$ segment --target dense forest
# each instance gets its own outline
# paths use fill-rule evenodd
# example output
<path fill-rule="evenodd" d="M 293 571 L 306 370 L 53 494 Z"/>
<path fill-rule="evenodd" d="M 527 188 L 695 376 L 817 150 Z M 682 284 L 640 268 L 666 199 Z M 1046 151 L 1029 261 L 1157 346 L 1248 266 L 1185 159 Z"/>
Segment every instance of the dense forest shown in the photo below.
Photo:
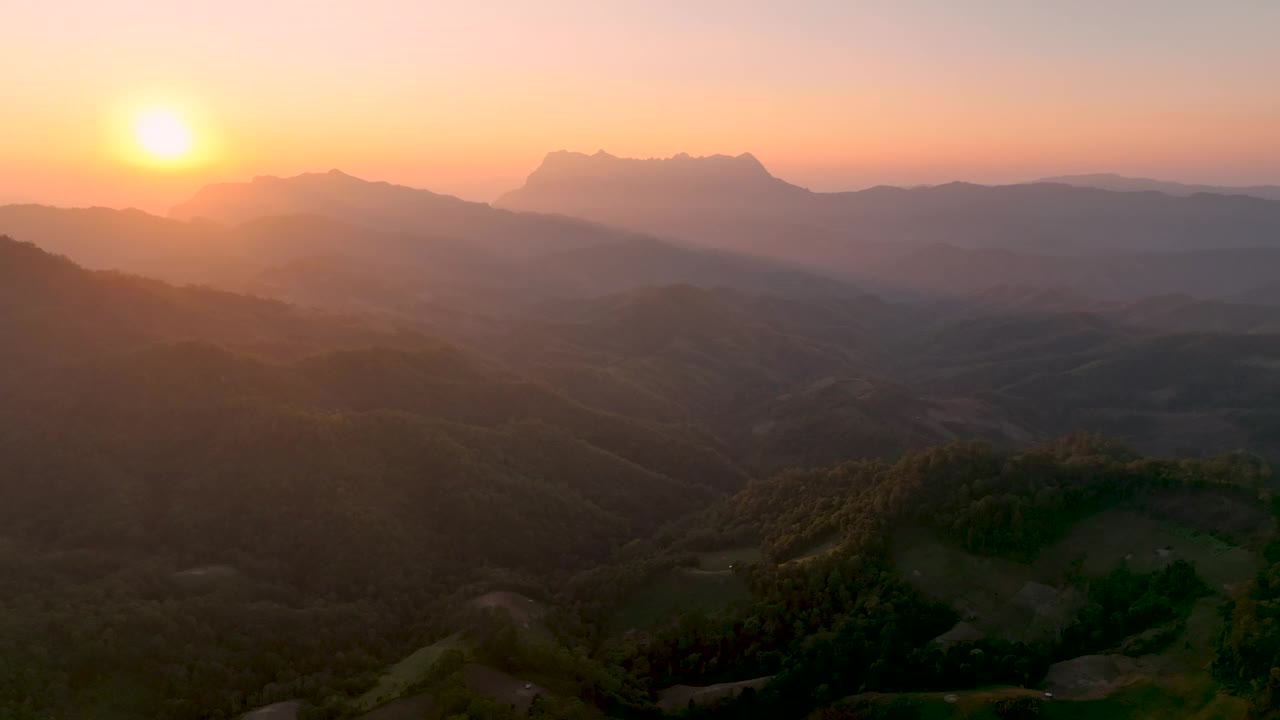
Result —
<path fill-rule="evenodd" d="M 86 271 L 27 246 L 4 241 L 3 317 L 6 402 L 0 412 L 5 576 L 5 692 L 19 717 L 55 717 L 103 702 L 145 717 L 226 717 L 271 700 L 313 695 L 326 685 L 349 689 L 438 629 L 448 598 L 487 574 L 559 578 L 608 558 L 612 548 L 655 529 L 673 515 L 704 505 L 746 477 L 707 439 L 676 426 L 641 422 L 583 407 L 539 383 L 515 377 L 476 357 L 412 334 L 374 332 L 276 303 Z M 373 348 L 344 350 L 350 337 Z"/>
<path fill-rule="evenodd" d="M 1214 674 L 1235 691 L 1253 697 L 1255 710 L 1263 717 L 1270 717 L 1280 711 L 1280 627 L 1277 622 L 1280 618 L 1277 612 L 1280 600 L 1280 538 L 1268 544 L 1264 551 L 1267 565 L 1243 593 L 1225 603 L 1222 608 L 1226 623 L 1221 633 L 1213 666 Z M 1280 502 L 1272 498 L 1271 511 L 1280 518 Z"/>
<path fill-rule="evenodd" d="M 691 708 L 691 716 L 795 717 L 858 693 L 937 690 L 998 684 L 1035 686 L 1051 661 L 1108 649 L 1147 629 L 1177 627 L 1194 601 L 1209 591 L 1185 560 L 1145 575 L 1122 567 L 1086 583 L 1088 603 L 1055 643 L 1026 643 L 990 638 L 943 647 L 930 642 L 957 621 L 954 609 L 926 597 L 903 580 L 889 555 L 890 528 L 901 523 L 927 523 L 979 555 L 1024 556 L 1063 533 L 1072 518 L 1124 503 L 1143 493 L 1192 489 L 1260 497 L 1266 493 L 1267 468 L 1244 455 L 1197 462 L 1142 459 L 1100 438 L 1076 437 L 1014 455 L 979 443 L 947 446 L 892 462 L 865 461 L 755 481 L 684 528 L 671 528 L 648 550 L 629 548 L 611 562 L 597 563 L 558 591 L 546 579 L 475 575 L 418 560 L 418 574 L 391 569 L 404 559 L 389 551 L 387 536 L 347 534 L 323 551 L 332 555 L 309 571 L 300 555 L 270 564 L 272 529 L 261 525 L 263 551 L 230 553 L 197 572 L 182 569 L 200 550 L 169 539 L 143 563 L 136 548 L 90 551 L 30 539 L 5 545 L 5 687 L 23 689 L 6 701 L 12 717 L 57 717 L 66 708 L 135 697 L 131 711 L 159 717 L 216 717 L 275 701 L 310 697 L 315 718 L 353 715 L 350 701 L 369 687 L 379 667 L 454 627 L 470 627 L 470 662 L 481 660 L 510 673 L 556 670 L 575 681 L 580 704 L 540 701 L 537 717 L 587 717 L 591 706 L 611 716 L 651 717 L 650 691 L 676 684 L 700 685 L 772 674 L 766 686 L 716 706 Z M 639 643 L 600 635 L 606 602 L 685 552 L 749 536 L 758 539 L 766 559 L 738 569 L 751 593 L 747 605 L 706 615 L 690 613 Z M 503 616 L 459 614 L 468 595 L 505 584 L 550 599 L 568 612 L 545 639 L 524 638 Z M 441 659 L 416 688 L 433 693 L 440 705 L 473 717 L 508 717 L 510 710 L 474 695 L 461 679 L 465 664 L 459 655 Z M 1243 682 L 1242 690 L 1269 693 L 1257 656 L 1266 639 L 1236 630 L 1226 633 L 1219 666 Z M 1250 595 L 1258 604 L 1235 607 L 1233 624 L 1256 623 L 1268 586 L 1264 572 Z M 839 537 L 831 552 L 802 562 L 785 560 L 810 538 Z M 1063 520 L 1055 525 L 1035 521 L 1052 507 Z M 314 553 L 321 536 L 293 535 Z M 519 561 L 537 567 L 537 547 L 529 547 Z M 570 571 L 574 564 L 556 556 L 547 568 Z M 342 544 L 350 547 L 351 564 L 343 564 Z M 348 578 L 364 587 L 332 584 Z"/>
<path fill-rule="evenodd" d="M 735 613 L 711 617 L 686 617 L 643 644 L 629 649 L 624 665 L 660 687 L 679 683 L 701 685 L 746 677 L 775 676 L 765 687 L 717 709 L 694 712 L 735 717 L 803 717 L 807 711 L 857 693 L 947 689 L 1002 684 L 1035 687 L 1052 661 L 1114 649 L 1125 639 L 1159 627 L 1146 650 L 1173 639 L 1195 600 L 1210 593 L 1193 566 L 1182 559 L 1152 573 L 1136 573 L 1121 565 L 1103 577 L 1076 580 L 1087 587 L 1087 602 L 1055 641 L 1028 643 L 991 638 L 944 647 L 930 643 L 956 622 L 955 610 L 924 597 L 903 580 L 889 553 L 891 528 L 904 523 L 928 524 L 979 555 L 1024 557 L 1064 532 L 1073 519 L 1125 503 L 1141 493 L 1194 489 L 1258 496 L 1265 491 L 1269 471 L 1250 457 L 1228 456 L 1208 461 L 1158 461 L 1134 456 L 1112 443 L 1093 437 L 1072 437 L 1024 453 L 1008 454 L 978 443 L 941 447 L 891 463 L 859 462 L 823 470 L 786 473 L 748 487 L 712 514 L 711 527 L 728 538 L 741 537 L 744 525 L 757 532 L 767 560 L 743 570 L 752 595 L 751 604 Z M 841 540 L 823 556 L 795 562 L 796 549 L 833 534 Z M 706 531 L 695 533 L 696 542 L 708 542 Z"/>

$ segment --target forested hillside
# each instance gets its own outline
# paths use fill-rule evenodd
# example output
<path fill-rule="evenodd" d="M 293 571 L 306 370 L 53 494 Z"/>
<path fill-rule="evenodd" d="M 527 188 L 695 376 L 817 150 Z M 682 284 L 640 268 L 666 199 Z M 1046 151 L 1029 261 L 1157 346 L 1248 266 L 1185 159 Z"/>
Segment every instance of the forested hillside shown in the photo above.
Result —
<path fill-rule="evenodd" d="M 60 245 L 100 266 L 131 268 L 130 247 L 167 278 L 215 285 L 179 287 L 117 271 L 91 271 L 23 242 L 0 240 L 1 391 L 0 560 L 4 568 L 0 693 L 6 718 L 232 718 L 269 703 L 312 718 L 350 718 L 411 707 L 432 717 L 657 717 L 665 713 L 743 717 L 863 716 L 928 710 L 935 694 L 996 685 L 995 695 L 963 696 L 973 707 L 1038 702 L 1041 687 L 1085 708 L 1077 676 L 1113 664 L 1185 705 L 1212 695 L 1233 708 L 1271 703 L 1265 572 L 1272 482 L 1265 462 L 1280 457 L 1277 316 L 1266 306 L 1175 296 L 1120 303 L 1047 287 L 1006 287 L 956 299 L 883 300 L 851 285 L 766 260 L 695 250 L 574 222 L 570 237 L 501 253 L 500 234 L 555 221 L 477 208 L 346 178 L 306 182 L 357 187 L 399 207 L 397 225 L 373 227 L 372 216 L 258 218 L 237 226 L 9 208 L 40 239 L 76 235 Z M 425 235 L 425 218 L 456 211 L 497 222 L 456 238 Z M 92 228 L 119 221 L 124 229 L 95 246 Z M 151 255 L 146 247 L 187 240 L 179 254 Z M 297 202 L 285 181 L 270 202 Z M 1136 691 L 1109 686 L 1102 703 Z M 1214 675 L 1194 660 L 1215 655 Z M 134 247 L 133 231 L 155 234 Z"/>
<path fill-rule="evenodd" d="M 383 334 L 272 302 L 88 271 L 23 245 L 5 241 L 4 325 L 5 403 L 0 410 L 4 539 L 8 622 L 5 688 L 24 687 L 15 717 L 61 716 L 116 705 L 148 717 L 203 717 L 242 710 L 256 698 L 294 696 L 329 680 L 374 669 L 434 620 L 427 609 L 492 567 L 543 577 L 563 576 L 608 557 L 612 549 L 746 481 L 705 435 L 595 411 L 456 349 L 415 335 Z M 370 627 L 353 640 L 349 621 L 369 615 Z M 322 655 L 351 653 L 350 662 L 331 664 Z M 155 647 L 132 642 L 139 635 L 157 638 Z M 130 638 L 127 652 L 106 635 Z M 274 626 L 266 635 L 252 630 L 261 622 Z M 376 347 L 338 351 L 351 343 Z M 315 623 L 331 627 L 313 638 Z"/>
<path fill-rule="evenodd" d="M 1265 518 L 1271 478 L 1266 466 L 1246 456 L 1174 462 L 1142 458 L 1100 438 L 1074 437 L 1019 453 L 1003 453 L 983 444 L 955 444 L 888 462 L 847 463 L 833 468 L 789 472 L 752 484 L 670 548 L 676 554 L 758 542 L 763 560 L 733 569 L 751 593 L 745 603 L 677 619 L 651 630 L 645 639 L 623 634 L 610 642 L 626 667 L 660 687 L 679 683 L 697 686 L 772 675 L 763 687 L 705 707 L 690 707 L 685 717 L 804 717 L 813 709 L 835 704 L 834 717 L 930 717 L 928 693 L 995 685 L 1035 687 L 1047 682 L 1052 690 L 1078 656 L 1107 653 L 1170 657 L 1164 666 L 1200 686 L 1209 682 L 1202 663 L 1181 664 L 1181 643 L 1205 643 L 1200 652 L 1211 652 L 1212 634 L 1204 637 L 1187 629 L 1206 595 L 1224 600 L 1221 588 L 1212 588 L 1199 576 L 1219 577 L 1216 567 L 1167 552 L 1149 567 L 1115 556 L 1080 557 L 1046 574 L 1057 545 L 1093 518 L 1134 512 L 1176 522 L 1171 498 L 1193 497 L 1203 505 L 1220 501 L 1237 503 L 1245 517 Z M 1022 639 L 1022 621 L 1013 616 L 990 631 L 951 641 L 952 626 L 967 627 L 966 599 L 937 597 L 909 563 L 903 527 L 939 533 L 943 547 L 955 547 L 990 566 L 1037 567 L 1038 578 L 1074 598 L 1057 632 L 1042 639 Z M 1063 684 L 1055 712 L 1065 712 L 1087 696 Z M 1031 588 L 1053 588 L 1033 581 L 1012 599 L 1016 603 Z M 877 715 L 896 696 L 897 714 Z M 1258 678 L 1257 669 L 1241 670 L 1241 678 Z M 1157 676 L 1128 682 L 1159 683 Z M 1038 692 L 1027 702 L 1041 706 Z"/>

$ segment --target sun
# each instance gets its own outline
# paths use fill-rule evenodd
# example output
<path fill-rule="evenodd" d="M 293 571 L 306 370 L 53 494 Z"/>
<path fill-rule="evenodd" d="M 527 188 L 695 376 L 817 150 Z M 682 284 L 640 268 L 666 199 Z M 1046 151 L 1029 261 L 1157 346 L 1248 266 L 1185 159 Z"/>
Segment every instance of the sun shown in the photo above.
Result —
<path fill-rule="evenodd" d="M 180 115 L 173 111 L 161 108 L 155 108 L 143 112 L 137 115 L 133 123 L 134 137 L 140 148 L 151 158 L 162 161 L 180 161 L 190 155 L 194 144 L 192 132 L 187 124 Z"/>

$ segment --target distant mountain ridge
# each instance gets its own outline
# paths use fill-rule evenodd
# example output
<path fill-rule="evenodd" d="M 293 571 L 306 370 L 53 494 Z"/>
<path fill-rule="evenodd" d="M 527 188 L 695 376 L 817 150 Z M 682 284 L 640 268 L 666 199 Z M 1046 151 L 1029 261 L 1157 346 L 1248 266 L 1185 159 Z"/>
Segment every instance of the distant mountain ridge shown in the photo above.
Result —
<path fill-rule="evenodd" d="M 33 205 L 0 206 L 0 231 L 69 257 L 87 267 L 145 274 L 172 282 L 204 284 L 356 312 L 373 306 L 420 314 L 427 303 L 477 306 L 477 291 L 493 302 L 524 304 L 528 299 L 614 293 L 645 285 L 681 283 L 789 293 L 856 295 L 855 287 L 899 299 L 931 294 L 966 295 L 1009 284 L 1064 288 L 1100 300 L 1133 300 L 1152 294 L 1178 293 L 1275 305 L 1274 292 L 1250 296 L 1280 273 L 1280 203 L 1250 197 L 1201 194 L 1188 197 L 1043 184 L 992 187 L 962 183 L 906 189 L 883 186 L 850 193 L 816 193 L 776 178 L 751 154 L 641 160 L 561 151 L 551 153 L 523 187 L 498 201 L 538 212 L 514 212 L 410 187 L 367 181 L 336 171 L 207 186 L 164 219 L 135 210 L 51 208 Z"/>
<path fill-rule="evenodd" d="M 528 177 L 526 188 L 552 189 L 564 185 L 579 189 L 587 182 L 591 191 L 626 189 L 630 191 L 652 191 L 665 192 L 674 187 L 683 187 L 700 192 L 768 193 L 777 192 L 796 194 L 808 191 L 773 176 L 757 158 L 749 153 L 732 156 L 721 154 L 697 157 L 682 153 L 669 158 L 634 159 L 618 157 L 602 151 L 589 155 L 564 150 L 548 153 L 541 165 Z M 495 205 L 502 206 L 505 200 L 499 199 Z M 509 195 L 518 195 L 519 191 L 512 191 Z"/>
<path fill-rule="evenodd" d="M 1280 245 L 1280 202 L 1250 197 L 1201 194 L 1183 197 L 1153 193 L 1129 193 L 1048 183 L 993 186 L 958 183 L 913 188 L 877 187 L 855 192 L 816 193 L 775 178 L 754 156 L 675 157 L 655 160 L 622 159 L 602 152 L 592 155 L 558 152 L 549 154 L 522 187 L 502 196 L 494 205 L 508 209 L 568 215 L 695 244 L 774 257 L 833 270 L 850 271 L 922 246 L 945 244 L 966 248 L 993 248 L 1060 256 L 1110 252 L 1148 252 Z"/>
<path fill-rule="evenodd" d="M 204 187 L 189 200 L 172 208 L 169 217 L 185 220 L 203 218 L 236 225 L 259 218 L 287 215 L 322 215 L 384 231 L 449 238 L 467 238 L 476 247 L 508 257 L 519 257 L 550 250 L 560 250 L 632 239 L 635 234 L 599 226 L 584 220 L 516 213 L 425 190 L 383 182 L 366 181 L 335 169 L 325 173 L 306 173 L 286 178 L 259 176 L 248 182 L 214 184 Z"/>
<path fill-rule="evenodd" d="M 998 249 L 962 248 L 949 245 L 935 245 L 919 248 L 887 261 L 864 266 L 863 270 L 881 282 L 919 291 L 961 296 L 1010 285 L 1066 289 L 1099 300 L 1134 300 L 1148 296 L 1181 293 L 1207 298 L 1236 299 L 1241 302 L 1272 304 L 1280 303 L 1280 295 L 1263 291 L 1280 275 L 1280 247 L 1267 247 L 1211 249 L 1182 252 L 1121 252 L 1063 257 Z M 1255 288 L 1261 294 L 1250 297 Z"/>
<path fill-rule="evenodd" d="M 1039 179 L 1031 182 L 1064 184 L 1079 187 L 1088 187 L 1121 192 L 1157 192 L 1169 195 L 1185 197 L 1197 194 L 1242 195 L 1263 199 L 1280 201 L 1280 185 L 1224 186 L 1201 184 L 1191 184 L 1146 178 L 1132 177 L 1109 173 L 1066 175 Z"/>
<path fill-rule="evenodd" d="M 68 257 L 87 268 L 143 274 L 174 283 L 195 283 L 347 311 L 394 308 L 419 317 L 427 304 L 510 309 L 548 298 L 612 293 L 649 284 L 687 283 L 806 294 L 861 295 L 849 284 L 766 259 L 680 246 L 641 234 L 561 216 L 509 212 L 423 190 L 364 180 L 333 171 L 209 186 L 164 218 L 133 210 L 16 205 L 0 206 L 0 232 Z"/>

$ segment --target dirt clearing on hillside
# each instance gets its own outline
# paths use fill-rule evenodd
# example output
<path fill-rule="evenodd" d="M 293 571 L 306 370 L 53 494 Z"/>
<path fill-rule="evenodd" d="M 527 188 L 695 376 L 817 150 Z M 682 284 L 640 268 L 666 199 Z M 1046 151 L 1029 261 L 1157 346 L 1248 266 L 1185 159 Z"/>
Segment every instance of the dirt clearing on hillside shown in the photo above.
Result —
<path fill-rule="evenodd" d="M 1053 664 L 1050 668 L 1044 684 L 1047 691 L 1052 692 L 1055 698 L 1065 700 L 1093 700 L 1105 698 L 1126 687 L 1149 680 L 1160 667 L 1152 661 L 1118 655 L 1089 655 Z"/>
<path fill-rule="evenodd" d="M 296 700 L 272 704 L 252 711 L 242 716 L 241 720 L 297 720 L 302 704 Z"/>
<path fill-rule="evenodd" d="M 526 714 L 535 696 L 554 697 L 556 695 L 546 688 L 485 665 L 473 663 L 465 665 L 464 676 L 467 685 L 472 691 L 489 697 L 501 704 L 514 707 L 519 714 Z"/>
<path fill-rule="evenodd" d="M 425 720 L 439 716 L 440 711 L 433 696 L 427 692 L 413 696 L 395 700 L 364 715 L 360 716 L 357 720 Z"/>
<path fill-rule="evenodd" d="M 761 557 L 761 553 L 758 547 L 750 546 L 723 550 L 698 553 L 699 568 L 708 571 L 729 571 L 741 566 L 753 564 L 759 561 Z"/>
<path fill-rule="evenodd" d="M 820 542 L 803 550 L 796 556 L 785 561 L 787 563 L 801 563 L 822 557 L 832 552 L 839 546 L 841 538 L 837 535 Z"/>
<path fill-rule="evenodd" d="M 536 631 L 545 631 L 542 621 L 546 613 L 545 607 L 533 599 L 519 593 L 507 591 L 495 591 L 477 597 L 470 603 L 476 607 L 485 608 L 494 608 L 504 610 L 511 616 L 513 622 L 519 627 L 525 630 Z"/>
<path fill-rule="evenodd" d="M 764 687 L 773 677 L 768 676 L 741 681 L 704 686 L 677 685 L 659 691 L 658 707 L 669 712 L 687 707 L 691 702 L 695 705 L 704 705 L 725 698 L 735 697 L 748 688 L 757 689 Z"/>

